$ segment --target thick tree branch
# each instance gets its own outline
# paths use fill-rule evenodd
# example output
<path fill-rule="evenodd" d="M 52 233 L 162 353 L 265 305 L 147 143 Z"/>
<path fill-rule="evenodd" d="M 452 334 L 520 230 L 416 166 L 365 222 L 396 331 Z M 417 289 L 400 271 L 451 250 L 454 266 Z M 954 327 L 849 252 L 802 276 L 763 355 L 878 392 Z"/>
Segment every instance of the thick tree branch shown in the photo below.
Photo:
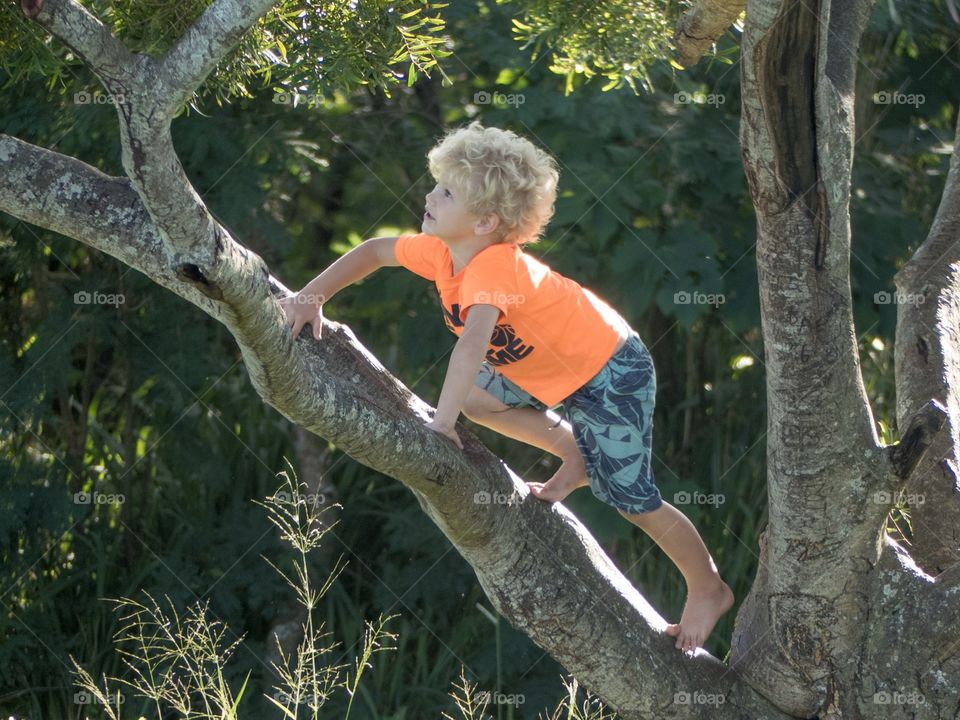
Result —
<path fill-rule="evenodd" d="M 157 64 L 149 57 L 131 55 L 107 29 L 74 0 L 45 0 L 37 12 L 32 8 L 26 12 L 68 47 L 74 48 L 100 77 L 113 100 L 119 117 L 123 165 L 136 190 L 165 240 L 187 252 L 200 248 L 209 255 L 216 247 L 217 228 L 201 199 L 192 189 L 174 151 L 170 134 L 169 117 L 158 113 L 157 87 L 163 84 L 157 72 Z M 125 64 L 122 72 L 118 66 L 122 60 Z"/>
<path fill-rule="evenodd" d="M 161 61 L 158 76 L 157 96 L 161 106 L 161 113 L 171 117 L 187 100 L 226 54 L 235 48 L 244 34 L 275 4 L 277 0 L 216 0 L 191 27 Z"/>
<path fill-rule="evenodd" d="M 699 0 L 680 17 L 675 29 L 674 40 L 679 64 L 685 67 L 692 67 L 738 18 L 745 9 L 746 0 Z"/>
<path fill-rule="evenodd" d="M 493 605 L 515 626 L 522 629 L 586 685 L 629 718 L 670 717 L 700 717 L 701 706 L 681 698 L 707 694 L 728 699 L 717 711 L 716 718 L 764 717 L 786 718 L 718 661 L 702 651 L 692 660 L 682 656 L 663 632 L 666 623 L 620 573 L 581 524 L 565 508 L 533 499 L 525 484 L 463 427 L 457 427 L 466 449 L 462 452 L 423 425 L 431 409 L 384 369 L 343 325 L 326 323 L 321 344 L 309 339 L 309 330 L 294 343 L 277 302 L 270 300 L 284 289 L 271 278 L 261 260 L 222 231 L 217 263 L 185 274 L 176 253 L 165 247 L 128 181 L 108 177 L 79 161 L 0 135 L 0 173 L 12 180 L 0 187 L 0 210 L 82 241 L 132 265 L 221 321 L 237 339 L 253 384 L 264 400 L 293 422 L 330 441 L 361 462 L 402 481 L 474 569 Z M 510 499 L 508 503 L 476 503 L 477 492 Z"/>
<path fill-rule="evenodd" d="M 864 622 L 868 627 L 861 669 L 863 718 L 878 715 L 877 694 L 895 704 L 910 706 L 912 718 L 955 718 L 960 664 L 960 562 L 937 578 L 930 577 L 913 560 L 905 548 L 885 536 L 883 552 L 870 582 L 866 586 L 871 598 L 871 616 Z"/>
<path fill-rule="evenodd" d="M 199 196 L 192 188 L 176 155 L 170 134 L 170 119 L 225 54 L 235 47 L 242 35 L 274 3 L 262 1 L 218 0 L 206 10 L 174 48 L 158 63 L 145 56 L 133 56 L 91 15 L 73 0 L 46 0 L 37 12 L 32 5 L 27 13 L 81 56 L 100 77 L 113 97 L 119 118 L 123 165 L 161 234 L 184 255 L 183 264 L 198 266 L 210 260 L 220 250 L 219 229 Z"/>
<path fill-rule="evenodd" d="M 176 268 L 167 262 L 168 256 L 159 231 L 153 223 L 128 179 L 108 176 L 77 159 L 44 149 L 7 135 L 0 134 L 0 173 L 5 179 L 0 185 L 0 210 L 22 220 L 72 238 L 112 256 L 188 300 L 219 321 L 224 306 L 213 301 L 192 283 L 181 279 Z"/>
<path fill-rule="evenodd" d="M 25 15 L 43 27 L 67 46 L 92 70 L 100 77 L 111 93 L 115 93 L 123 87 L 130 84 L 137 59 L 104 25 L 85 8 L 74 0 L 47 0 L 36 2 L 21 2 L 21 8 Z"/>
<path fill-rule="evenodd" d="M 942 399 L 948 414 L 946 430 L 935 438 L 933 446 L 908 480 L 906 492 L 923 501 L 912 505 L 913 533 L 912 555 L 919 565 L 934 575 L 960 560 L 960 413 L 960 122 L 959 118 L 950 167 L 939 207 L 927 238 L 896 275 L 897 321 L 895 352 L 897 411 L 898 426 L 904 428 L 909 421 L 909 413 L 931 398 Z"/>

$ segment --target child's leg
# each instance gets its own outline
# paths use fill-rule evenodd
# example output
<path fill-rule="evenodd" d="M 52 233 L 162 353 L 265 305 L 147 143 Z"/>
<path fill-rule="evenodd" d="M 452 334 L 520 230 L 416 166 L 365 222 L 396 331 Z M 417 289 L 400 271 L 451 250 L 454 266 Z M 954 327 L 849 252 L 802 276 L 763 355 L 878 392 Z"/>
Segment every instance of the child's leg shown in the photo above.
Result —
<path fill-rule="evenodd" d="M 528 483 L 533 493 L 540 499 L 560 500 L 575 489 L 588 484 L 583 459 L 574 438 L 570 424 L 564 420 L 558 424 L 559 416 L 549 410 L 538 410 L 533 407 L 510 407 L 479 386 L 473 385 L 463 408 L 464 415 L 475 422 L 490 428 L 504 435 L 541 449 L 562 459 L 561 468 L 545 483 Z M 543 496 L 543 488 L 549 486 L 549 497 Z"/>
<path fill-rule="evenodd" d="M 683 513 L 668 503 L 664 502 L 661 506 L 652 512 L 632 514 L 619 510 L 623 516 L 646 532 L 670 558 L 682 573 L 687 584 L 687 598 L 680 622 L 669 626 L 666 633 L 677 638 L 676 647 L 686 651 L 701 646 L 705 643 L 718 619 L 733 606 L 734 596 L 728 585 L 720 578 L 714 562 L 693 524 Z"/>
<path fill-rule="evenodd" d="M 679 623 L 668 627 L 667 634 L 676 638 L 676 648 L 689 651 L 704 644 L 717 621 L 733 605 L 734 595 L 720 577 L 714 563 L 694 526 L 683 513 L 663 501 L 655 485 L 652 468 L 652 437 L 656 387 L 655 370 L 648 350 L 635 334 L 611 358 L 602 372 L 571 396 L 568 410 L 578 446 L 597 477 L 590 483 L 597 497 L 618 509 L 624 517 L 643 529 L 667 554 L 684 576 L 687 586 L 687 600 Z"/>

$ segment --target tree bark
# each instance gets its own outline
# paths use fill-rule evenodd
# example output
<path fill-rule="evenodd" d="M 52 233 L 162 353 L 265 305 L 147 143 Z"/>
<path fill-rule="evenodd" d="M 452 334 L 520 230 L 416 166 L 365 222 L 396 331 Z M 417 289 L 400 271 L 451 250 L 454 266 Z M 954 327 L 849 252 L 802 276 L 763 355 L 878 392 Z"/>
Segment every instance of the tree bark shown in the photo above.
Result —
<path fill-rule="evenodd" d="M 911 556 L 930 575 L 937 575 L 960 561 L 960 483 L 957 478 L 960 456 L 960 398 L 957 393 L 960 388 L 960 143 L 955 142 L 950 168 L 940 204 L 928 237 L 896 275 L 897 325 L 895 352 L 897 412 L 898 425 L 903 429 L 909 415 L 931 398 L 936 398 L 946 406 L 949 419 L 946 428 L 934 440 L 934 447 L 925 460 L 906 479 L 905 494 L 911 505 L 910 517 L 913 537 Z"/>
<path fill-rule="evenodd" d="M 673 38 L 679 64 L 687 68 L 695 65 L 708 50 L 742 14 L 747 0 L 697 0 L 679 19 Z"/>
<path fill-rule="evenodd" d="M 769 523 L 761 543 L 761 571 L 740 610 L 734 632 L 731 665 L 784 712 L 801 717 L 900 717 L 905 705 L 878 703 L 873 694 L 884 687 L 901 695 L 921 692 L 928 665 L 900 666 L 897 674 L 886 674 L 878 663 L 890 649 L 882 640 L 894 632 L 918 624 L 879 613 L 880 608 L 898 606 L 911 593 L 922 606 L 942 607 L 956 601 L 955 585 L 949 600 L 933 601 L 928 582 L 891 584 L 890 575 L 909 571 L 890 562 L 895 546 L 884 539 L 886 518 L 909 468 L 921 467 L 944 420 L 942 406 L 921 407 L 930 396 L 914 404 L 900 427 L 911 426 L 910 444 L 892 451 L 881 447 L 861 378 L 849 280 L 850 246 L 849 201 L 854 131 L 854 81 L 860 40 L 873 0 L 750 0 L 742 52 L 742 154 L 758 222 L 757 258 L 767 374 Z M 908 706 L 914 717 L 947 717 L 949 703 Z M 946 693 L 956 703 L 959 687 L 954 679 Z M 900 640 L 907 646 L 917 641 L 902 632 Z M 904 588 L 889 598 L 891 587 Z M 956 647 L 949 661 L 956 664 Z"/>

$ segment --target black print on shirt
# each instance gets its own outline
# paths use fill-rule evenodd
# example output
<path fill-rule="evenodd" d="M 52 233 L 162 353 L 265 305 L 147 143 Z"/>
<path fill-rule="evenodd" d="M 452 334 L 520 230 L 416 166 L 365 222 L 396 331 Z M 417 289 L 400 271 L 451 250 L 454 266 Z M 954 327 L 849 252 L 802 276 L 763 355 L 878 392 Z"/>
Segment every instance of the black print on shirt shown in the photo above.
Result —
<path fill-rule="evenodd" d="M 445 323 L 452 332 L 456 328 L 462 328 L 465 324 L 460 318 L 460 308 L 459 304 L 453 304 L 452 308 L 452 312 L 448 311 L 446 307 L 441 302 L 441 308 L 443 312 Z"/>
<path fill-rule="evenodd" d="M 487 350 L 486 361 L 495 366 L 500 366 L 515 362 L 527 356 L 534 351 L 535 346 L 528 345 L 516 335 L 514 328 L 508 324 L 499 324 L 495 326 L 490 342 L 493 347 Z M 449 311 L 441 304 L 446 325 L 451 329 L 464 327 L 465 323 L 461 320 L 459 304 L 453 304 L 452 311 Z"/>
<path fill-rule="evenodd" d="M 516 334 L 512 326 L 508 324 L 498 325 L 494 329 L 491 340 L 492 349 L 488 349 L 486 356 L 487 362 L 495 366 L 502 366 L 520 360 L 533 352 L 535 346 L 528 346 Z"/>

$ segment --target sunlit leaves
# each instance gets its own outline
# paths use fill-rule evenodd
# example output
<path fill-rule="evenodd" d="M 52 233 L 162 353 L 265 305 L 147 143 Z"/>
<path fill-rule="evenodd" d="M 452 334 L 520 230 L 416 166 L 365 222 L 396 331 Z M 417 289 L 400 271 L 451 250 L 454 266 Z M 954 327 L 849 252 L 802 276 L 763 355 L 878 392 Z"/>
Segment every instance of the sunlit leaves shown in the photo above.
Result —
<path fill-rule="evenodd" d="M 652 88 L 649 66 L 670 56 L 673 27 L 676 19 L 667 4 L 653 0 L 597 0 L 585 3 L 572 0 L 535 0 L 519 4 L 523 15 L 513 20 L 513 34 L 526 47 L 531 47 L 534 61 L 546 52 L 551 54 L 550 69 L 566 77 L 566 91 L 571 92 L 580 81 L 597 77 L 605 79 L 604 89 L 620 88 L 625 84 L 636 90 L 636 83 L 649 92 Z"/>
<path fill-rule="evenodd" d="M 237 48 L 224 59 L 198 91 L 191 104 L 210 97 L 219 105 L 236 97 L 247 97 L 270 83 L 304 95 L 321 96 L 340 90 L 352 90 L 364 85 L 387 88 L 398 83 L 412 83 L 419 75 L 436 67 L 437 58 L 447 54 L 442 45 L 444 24 L 438 12 L 445 5 L 417 0 L 349 0 L 296 2 L 289 0 L 276 4 L 242 39 Z M 66 94 L 85 89 L 93 80 L 78 59 L 37 25 L 25 19 L 11 2 L 0 4 L 0 70 L 13 85 L 39 75 L 50 78 L 51 90 L 59 84 Z M 208 0 L 183 0 L 160 3 L 116 0 L 84 3 L 131 51 L 159 58 L 170 49 L 211 4 Z"/>

